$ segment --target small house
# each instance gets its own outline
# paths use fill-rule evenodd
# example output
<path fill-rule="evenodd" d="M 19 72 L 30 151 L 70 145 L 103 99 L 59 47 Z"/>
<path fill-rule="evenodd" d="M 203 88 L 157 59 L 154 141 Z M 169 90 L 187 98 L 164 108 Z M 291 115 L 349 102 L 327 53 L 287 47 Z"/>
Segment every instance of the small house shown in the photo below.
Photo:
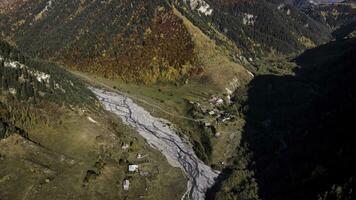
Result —
<path fill-rule="evenodd" d="M 129 172 L 134 172 L 138 171 L 138 165 L 129 165 L 128 168 Z"/>

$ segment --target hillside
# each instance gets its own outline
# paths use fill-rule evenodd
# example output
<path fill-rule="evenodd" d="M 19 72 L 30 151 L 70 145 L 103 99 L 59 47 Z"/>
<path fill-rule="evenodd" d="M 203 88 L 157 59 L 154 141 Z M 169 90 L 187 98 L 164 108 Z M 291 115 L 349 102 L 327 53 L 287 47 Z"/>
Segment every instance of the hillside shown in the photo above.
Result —
<path fill-rule="evenodd" d="M 355 21 L 348 24 L 342 26 L 333 32 L 333 37 L 338 40 L 338 39 L 347 38 L 352 38 L 356 37 L 356 21 Z"/>
<path fill-rule="evenodd" d="M 149 82 L 161 79 L 175 80 L 178 74 L 194 73 L 189 65 L 193 60 L 192 46 L 191 38 L 182 24 L 181 20 L 173 14 L 165 1 L 157 0 L 149 2 L 141 1 L 133 1 L 129 3 L 124 1 L 87 1 L 66 2 L 60 1 L 28 1 L 20 3 L 16 2 L 7 6 L 12 8 L 5 12 L 0 18 L 2 30 L 2 34 L 11 38 L 10 40 L 16 43 L 20 49 L 29 54 L 34 56 L 52 60 L 82 71 L 97 73 L 109 78 L 119 76 L 125 80 Z M 37 13 L 31 16 L 26 13 Z"/>
<path fill-rule="evenodd" d="M 181 171 L 170 166 L 162 155 L 152 149 L 132 130 L 104 111 L 93 93 L 88 89 L 86 84 L 68 72 L 54 64 L 36 60 L 22 54 L 5 42 L 0 42 L 0 188 L 0 199 L 95 199 L 99 198 L 110 199 L 122 199 L 126 198 L 135 199 L 145 195 L 148 199 L 155 199 L 152 195 L 163 188 L 162 197 L 166 199 L 173 199 L 183 195 L 186 184 L 185 179 Z M 139 163 L 145 173 L 149 174 L 150 180 L 140 175 L 128 172 L 128 164 Z M 125 191 L 122 185 L 124 180 L 130 180 L 130 191 Z M 147 158 L 136 158 L 141 152 Z M 165 185 L 161 184 L 163 176 Z M 174 186 L 175 190 L 170 190 Z"/>

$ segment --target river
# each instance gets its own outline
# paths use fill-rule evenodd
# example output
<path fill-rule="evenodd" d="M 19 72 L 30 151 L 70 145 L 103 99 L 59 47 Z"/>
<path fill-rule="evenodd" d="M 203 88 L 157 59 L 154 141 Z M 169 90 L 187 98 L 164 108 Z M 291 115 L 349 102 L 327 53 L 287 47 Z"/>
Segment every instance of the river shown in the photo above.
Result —
<path fill-rule="evenodd" d="M 188 178 L 187 191 L 181 199 L 204 200 L 207 189 L 213 185 L 219 173 L 203 162 L 197 157 L 191 145 L 184 139 L 178 136 L 173 127 L 168 126 L 169 122 L 163 119 L 154 117 L 142 107 L 136 104 L 129 98 L 118 92 L 110 92 L 104 89 L 90 88 L 93 91 L 104 106 L 106 110 L 112 112 L 122 119 L 123 122 L 128 125 L 134 127 L 139 134 L 146 139 L 150 146 L 160 151 L 164 155 L 171 166 L 181 168 Z"/>

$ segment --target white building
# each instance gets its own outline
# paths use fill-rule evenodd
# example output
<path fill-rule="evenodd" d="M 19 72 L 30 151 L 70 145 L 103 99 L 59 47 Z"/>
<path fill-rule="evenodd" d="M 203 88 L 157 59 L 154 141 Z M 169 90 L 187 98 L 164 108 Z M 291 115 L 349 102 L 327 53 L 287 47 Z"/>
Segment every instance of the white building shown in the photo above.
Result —
<path fill-rule="evenodd" d="M 134 172 L 138 171 L 138 165 L 129 165 L 128 168 L 129 172 Z"/>

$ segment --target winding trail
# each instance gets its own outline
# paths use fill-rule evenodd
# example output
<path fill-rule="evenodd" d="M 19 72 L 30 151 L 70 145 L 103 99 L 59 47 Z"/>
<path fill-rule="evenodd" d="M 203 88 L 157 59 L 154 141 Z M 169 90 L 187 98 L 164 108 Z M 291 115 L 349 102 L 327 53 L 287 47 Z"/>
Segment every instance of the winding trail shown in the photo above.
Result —
<path fill-rule="evenodd" d="M 186 194 L 181 198 L 184 199 L 186 198 L 194 200 L 204 200 L 207 189 L 213 185 L 219 173 L 203 163 L 196 155 L 193 149 L 189 143 L 177 135 L 174 129 L 167 125 L 169 122 L 163 119 L 153 117 L 151 114 L 136 104 L 129 98 L 119 93 L 106 91 L 106 90 L 94 88 L 90 88 L 96 95 L 103 104 L 107 110 L 113 112 L 123 120 L 123 122 L 135 128 L 141 136 L 143 136 L 152 147 L 160 151 L 166 158 L 171 166 L 181 168 L 188 178 L 187 190 Z"/>

